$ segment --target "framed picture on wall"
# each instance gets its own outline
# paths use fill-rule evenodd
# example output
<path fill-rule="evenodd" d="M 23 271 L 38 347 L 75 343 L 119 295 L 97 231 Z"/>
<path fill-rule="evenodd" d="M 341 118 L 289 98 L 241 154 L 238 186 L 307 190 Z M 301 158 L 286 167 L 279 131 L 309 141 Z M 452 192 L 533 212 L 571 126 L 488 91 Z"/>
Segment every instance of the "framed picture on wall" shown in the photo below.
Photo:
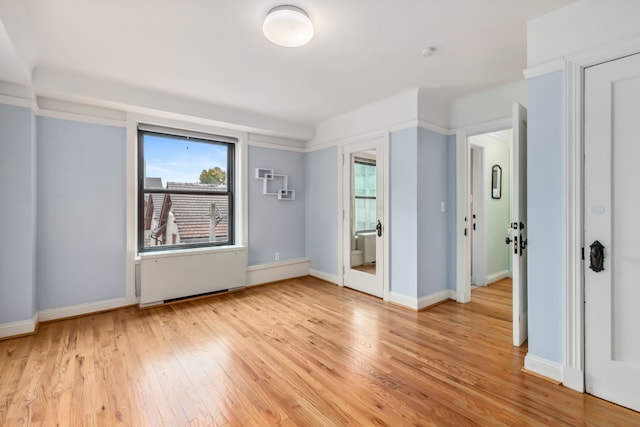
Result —
<path fill-rule="evenodd" d="M 500 199 L 502 190 L 502 170 L 500 166 L 496 164 L 492 166 L 491 194 L 492 199 Z"/>

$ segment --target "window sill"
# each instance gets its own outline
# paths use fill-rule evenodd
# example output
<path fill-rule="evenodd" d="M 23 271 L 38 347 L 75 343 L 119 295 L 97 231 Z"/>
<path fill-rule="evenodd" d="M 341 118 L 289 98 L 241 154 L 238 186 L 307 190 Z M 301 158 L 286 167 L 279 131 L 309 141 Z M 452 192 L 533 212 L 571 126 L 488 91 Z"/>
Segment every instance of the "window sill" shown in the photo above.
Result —
<path fill-rule="evenodd" d="M 187 249 L 177 249 L 162 251 L 156 251 L 139 253 L 135 259 L 137 262 L 146 258 L 163 258 L 187 256 L 214 253 L 221 253 L 239 251 L 245 251 L 247 246 L 237 245 L 227 245 L 225 246 L 204 247 Z"/>

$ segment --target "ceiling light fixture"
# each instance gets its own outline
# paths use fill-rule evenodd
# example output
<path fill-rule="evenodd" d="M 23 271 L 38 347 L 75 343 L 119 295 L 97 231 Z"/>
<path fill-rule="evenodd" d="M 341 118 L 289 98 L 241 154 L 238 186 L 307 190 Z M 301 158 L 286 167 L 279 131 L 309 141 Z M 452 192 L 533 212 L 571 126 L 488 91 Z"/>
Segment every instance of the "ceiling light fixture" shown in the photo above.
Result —
<path fill-rule="evenodd" d="M 313 38 L 314 32 L 313 25 L 307 13 L 302 9 L 295 6 L 287 5 L 277 6 L 270 10 L 265 19 L 263 25 L 263 32 L 267 39 L 275 44 L 286 47 L 298 47 L 306 44 Z"/>

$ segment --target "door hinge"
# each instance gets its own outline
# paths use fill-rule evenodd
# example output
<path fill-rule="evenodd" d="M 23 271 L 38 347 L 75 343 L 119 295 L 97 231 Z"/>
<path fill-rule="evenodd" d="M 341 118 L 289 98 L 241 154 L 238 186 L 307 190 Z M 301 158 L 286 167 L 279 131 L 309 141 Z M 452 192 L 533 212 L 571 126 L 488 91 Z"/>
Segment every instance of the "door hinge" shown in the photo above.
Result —
<path fill-rule="evenodd" d="M 584 260 L 585 260 L 585 254 L 584 247 L 582 247 L 581 250 L 581 259 Z"/>

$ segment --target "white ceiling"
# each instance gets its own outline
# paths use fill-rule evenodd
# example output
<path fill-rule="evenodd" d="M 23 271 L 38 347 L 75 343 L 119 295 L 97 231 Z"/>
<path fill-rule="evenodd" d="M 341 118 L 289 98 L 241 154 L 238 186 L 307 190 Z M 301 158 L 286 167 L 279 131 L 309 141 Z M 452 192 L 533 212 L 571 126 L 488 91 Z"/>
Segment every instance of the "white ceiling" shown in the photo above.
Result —
<path fill-rule="evenodd" d="M 262 21 L 268 10 L 283 2 L 264 0 L 0 0 L 0 79 L 37 87 L 31 76 L 50 71 L 88 77 L 264 115 L 308 126 L 328 118 L 409 89 L 420 87 L 427 95 L 433 91 L 440 103 L 492 86 L 521 79 L 526 63 L 526 22 L 575 0 L 288 0 L 283 4 L 294 4 L 306 10 L 314 23 L 316 36 L 306 47 L 284 48 L 269 43 L 261 32 Z M 426 59 L 419 54 L 427 46 L 435 47 L 436 53 Z"/>

